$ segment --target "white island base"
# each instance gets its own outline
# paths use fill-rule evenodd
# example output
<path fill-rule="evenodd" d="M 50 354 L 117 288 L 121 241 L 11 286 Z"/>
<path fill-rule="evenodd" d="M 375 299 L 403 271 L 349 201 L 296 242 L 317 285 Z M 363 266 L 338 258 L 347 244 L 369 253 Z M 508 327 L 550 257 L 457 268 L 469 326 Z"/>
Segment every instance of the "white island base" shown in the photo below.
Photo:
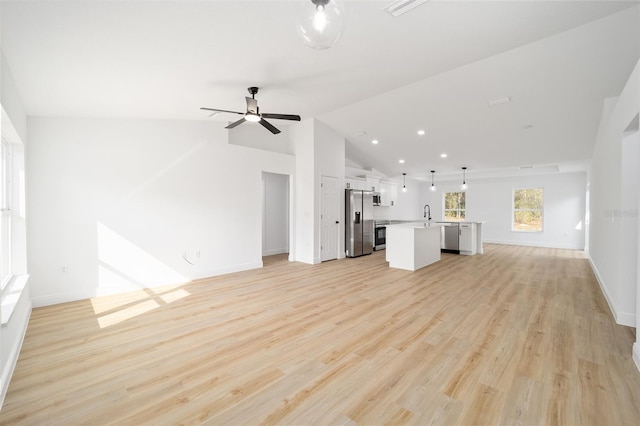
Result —
<path fill-rule="evenodd" d="M 441 241 L 441 225 L 436 224 L 412 223 L 403 224 L 389 225 L 386 229 L 386 259 L 390 267 L 412 271 L 414 271 L 438 261 L 442 258 L 440 249 Z"/>

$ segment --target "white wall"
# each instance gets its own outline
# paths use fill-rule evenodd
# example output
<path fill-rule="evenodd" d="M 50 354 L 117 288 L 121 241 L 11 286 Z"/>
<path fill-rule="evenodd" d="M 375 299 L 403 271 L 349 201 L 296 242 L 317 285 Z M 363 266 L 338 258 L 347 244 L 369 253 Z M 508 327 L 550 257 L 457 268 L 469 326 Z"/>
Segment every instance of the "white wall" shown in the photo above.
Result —
<path fill-rule="evenodd" d="M 345 156 L 345 139 L 323 123 L 315 119 L 308 119 L 291 129 L 291 136 L 295 147 L 296 157 L 296 175 L 295 180 L 296 194 L 295 235 L 296 253 L 295 260 L 311 264 L 320 263 L 321 234 L 320 211 L 321 187 L 320 189 L 321 176 L 337 177 L 339 188 L 344 188 Z M 344 257 L 344 238 L 341 237 L 338 258 Z M 339 211 L 344 211 L 344 197 L 339 197 L 340 202 Z M 341 220 L 340 227 L 340 235 L 344 235 L 344 224 Z"/>
<path fill-rule="evenodd" d="M 314 122 L 311 118 L 300 122 L 291 132 L 292 138 L 295 145 L 295 223 L 294 227 L 295 231 L 295 254 L 293 260 L 311 264 L 319 262 L 319 256 L 316 262 L 314 250 L 315 244 L 315 210 L 317 206 L 315 196 L 314 147 Z M 304 192 L 297 188 L 305 188 Z"/>
<path fill-rule="evenodd" d="M 640 98 L 640 60 L 636 65 L 619 98 L 605 100 L 593 154 L 590 178 L 591 193 L 589 254 L 592 266 L 615 318 L 618 323 L 630 326 L 636 326 L 636 334 L 640 328 L 640 322 L 636 311 L 640 308 L 638 297 L 637 263 L 638 256 L 627 250 L 631 243 L 629 239 L 635 239 L 637 248 L 638 213 L 637 206 L 629 208 L 626 200 L 632 196 L 629 191 L 639 190 L 622 181 L 630 178 L 631 168 L 637 169 L 639 159 L 626 157 L 638 148 L 624 145 L 638 143 L 629 139 L 625 140 L 625 133 L 635 121 L 636 129 Z M 633 350 L 634 359 L 640 369 L 640 350 L 638 337 Z M 628 277 L 636 277 L 635 283 Z"/>
<path fill-rule="evenodd" d="M 637 160 L 627 157 L 634 152 L 633 141 L 625 138 L 624 132 L 638 113 L 638 79 L 639 73 L 637 65 L 620 98 L 607 100 L 604 107 L 594 152 L 591 174 L 591 226 L 589 250 L 592 264 L 616 319 L 619 323 L 632 326 L 636 324 L 636 308 L 635 304 L 637 280 L 631 278 L 637 276 L 635 265 L 637 257 L 627 249 L 633 243 L 630 238 L 637 242 L 637 214 L 628 214 L 633 208 L 629 209 L 628 200 L 630 193 L 634 188 L 626 182 L 637 167 Z"/>
<path fill-rule="evenodd" d="M 289 252 L 289 176 L 280 174 L 268 173 L 264 172 L 263 177 L 263 245 L 262 255 L 267 256 Z"/>
<path fill-rule="evenodd" d="M 485 242 L 558 248 L 584 249 L 584 236 L 586 172 L 534 175 L 480 179 L 466 178 L 469 187 L 466 193 L 466 221 L 486 221 L 483 230 Z M 543 233 L 512 232 L 512 190 L 523 188 L 544 188 L 544 216 Z M 459 191 L 460 181 L 438 183 L 436 192 L 429 191 L 430 183 L 422 185 L 422 205 L 429 204 L 431 208 L 432 218 L 436 220 L 443 220 L 443 193 Z"/>
<path fill-rule="evenodd" d="M 34 305 L 43 305 L 138 289 L 258 267 L 262 266 L 262 172 L 294 174 L 294 159 L 290 156 L 227 144 L 227 132 L 220 123 L 186 121 L 29 118 L 28 122 L 29 140 L 27 155 L 27 172 L 29 259 Z"/>
<path fill-rule="evenodd" d="M 315 196 L 315 205 L 318 206 L 315 210 L 316 225 L 315 228 L 315 236 L 316 240 L 315 247 L 316 258 L 319 262 L 321 250 L 321 223 L 320 216 L 322 195 L 320 186 L 321 176 L 327 176 L 336 178 L 338 183 L 338 188 L 344 188 L 345 166 L 345 142 L 344 138 L 322 122 L 318 120 L 314 120 L 315 124 L 314 129 L 314 161 L 316 177 Z M 345 240 L 342 236 L 339 240 L 337 258 L 345 258 Z M 340 190 L 340 194 L 337 197 L 339 201 L 338 212 L 345 212 L 345 202 L 344 191 Z M 341 220 L 339 226 L 339 235 L 344 236 L 345 228 L 344 220 Z"/>

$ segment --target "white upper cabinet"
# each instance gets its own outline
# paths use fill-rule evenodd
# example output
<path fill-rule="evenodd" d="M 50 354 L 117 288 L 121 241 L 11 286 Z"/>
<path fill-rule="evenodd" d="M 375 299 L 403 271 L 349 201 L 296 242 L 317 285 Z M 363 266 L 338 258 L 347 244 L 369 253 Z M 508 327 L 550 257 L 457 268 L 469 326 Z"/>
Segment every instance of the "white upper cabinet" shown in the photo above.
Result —
<path fill-rule="evenodd" d="M 365 179 L 361 178 L 351 177 L 345 177 L 345 189 L 354 189 L 365 190 L 366 188 L 366 183 Z"/>
<path fill-rule="evenodd" d="M 380 188 L 381 201 L 380 206 L 395 206 L 397 203 L 397 184 L 388 182 L 380 182 L 379 188 Z"/>
<path fill-rule="evenodd" d="M 371 176 L 366 176 L 366 186 L 364 189 L 376 192 L 380 192 L 380 179 L 379 177 Z"/>

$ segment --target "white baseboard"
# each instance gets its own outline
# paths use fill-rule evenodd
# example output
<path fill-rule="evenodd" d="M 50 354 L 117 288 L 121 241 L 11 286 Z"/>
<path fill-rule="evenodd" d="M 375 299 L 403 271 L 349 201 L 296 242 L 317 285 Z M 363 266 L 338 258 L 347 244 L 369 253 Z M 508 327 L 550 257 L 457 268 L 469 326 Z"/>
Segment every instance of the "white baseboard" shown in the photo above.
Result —
<path fill-rule="evenodd" d="M 257 262 L 253 262 L 242 264 L 234 265 L 226 267 L 210 269 L 199 272 L 192 277 L 193 280 L 203 279 L 215 276 L 238 272 L 254 269 L 260 268 L 264 265 L 261 260 Z"/>
<path fill-rule="evenodd" d="M 615 304 L 608 291 L 603 279 L 598 270 L 590 255 L 586 258 L 588 258 L 589 263 L 607 303 L 611 312 L 613 317 L 617 324 L 632 327 L 636 327 L 636 315 L 622 312 L 619 312 L 616 308 Z"/>
<path fill-rule="evenodd" d="M 634 362 L 639 371 L 640 371 L 640 346 L 639 342 L 636 341 L 633 346 L 633 354 L 632 354 Z"/>
<path fill-rule="evenodd" d="M 57 293 L 40 296 L 36 296 L 32 297 L 32 303 L 34 308 L 49 306 L 54 305 L 81 300 L 89 299 L 96 296 L 95 292 L 86 292 L 75 291 L 71 292 Z"/>
<path fill-rule="evenodd" d="M 636 315 L 629 313 L 621 312 L 617 312 L 615 316 L 616 321 L 618 324 L 626 326 L 635 328 L 636 326 Z"/>
<path fill-rule="evenodd" d="M 506 245 L 523 246 L 530 247 L 553 248 L 560 249 L 579 250 L 583 250 L 583 247 L 579 246 L 562 244 L 548 243 L 527 242 L 523 242 L 502 240 L 493 240 L 483 239 L 483 243 L 492 244 Z"/>
<path fill-rule="evenodd" d="M 92 288 L 87 290 L 81 290 L 51 294 L 34 297 L 32 297 L 32 302 L 34 307 L 41 307 L 82 300 L 90 299 L 99 296 L 104 296 L 112 294 L 122 294 L 138 290 L 136 289 L 118 290 L 110 291 L 103 289 Z M 219 268 L 209 269 L 199 271 L 193 274 L 187 282 L 196 280 L 205 279 L 210 277 L 253 269 L 261 268 L 263 265 L 262 261 Z M 138 288 L 151 288 L 161 287 L 179 283 L 173 283 L 165 282 Z"/>
<path fill-rule="evenodd" d="M 290 251 L 286 248 L 275 248 L 277 249 L 272 249 L 264 250 L 262 254 L 264 256 L 268 256 L 287 253 Z"/>

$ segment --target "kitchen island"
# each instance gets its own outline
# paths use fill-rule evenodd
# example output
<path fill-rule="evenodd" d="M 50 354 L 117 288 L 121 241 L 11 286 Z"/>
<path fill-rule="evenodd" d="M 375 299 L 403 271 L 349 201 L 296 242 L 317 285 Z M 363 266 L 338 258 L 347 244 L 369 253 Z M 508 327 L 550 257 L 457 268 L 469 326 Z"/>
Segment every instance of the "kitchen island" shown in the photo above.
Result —
<path fill-rule="evenodd" d="M 440 260 L 441 252 L 441 229 L 443 224 L 424 222 L 411 222 L 389 225 L 386 228 L 386 259 L 389 264 L 389 267 L 413 271 L 417 270 Z"/>

